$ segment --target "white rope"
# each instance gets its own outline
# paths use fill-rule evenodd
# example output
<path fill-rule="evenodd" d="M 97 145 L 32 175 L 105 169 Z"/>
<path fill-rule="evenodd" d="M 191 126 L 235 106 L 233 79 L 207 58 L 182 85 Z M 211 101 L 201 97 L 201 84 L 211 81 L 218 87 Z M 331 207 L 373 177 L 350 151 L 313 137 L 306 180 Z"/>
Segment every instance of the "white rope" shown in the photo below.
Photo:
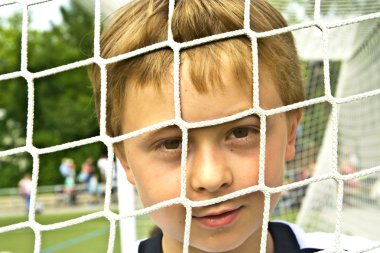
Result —
<path fill-rule="evenodd" d="M 21 70 L 23 73 L 27 73 L 27 63 L 28 57 L 27 59 L 28 53 L 28 47 L 27 49 L 28 41 L 28 18 L 29 20 L 28 13 L 28 5 L 24 3 L 22 6 L 22 12 L 23 10 L 22 17 L 22 28 L 21 47 Z"/>
<path fill-rule="evenodd" d="M 41 4 L 50 0 L 19 0 L 17 1 L 3 1 L 0 6 L 16 3 L 22 4 L 23 10 L 21 53 L 21 70 L 0 75 L 0 81 L 22 77 L 27 80 L 28 90 L 27 136 L 25 146 L 4 151 L 0 151 L 0 157 L 26 152 L 31 153 L 33 160 L 33 169 L 32 180 L 33 186 L 28 221 L 0 227 L 0 233 L 6 232 L 29 227 L 34 231 L 35 237 L 34 253 L 41 252 L 41 232 L 59 229 L 103 217 L 107 218 L 110 223 L 109 243 L 107 253 L 113 252 L 116 232 L 116 222 L 122 219 L 144 215 L 172 205 L 183 205 L 186 211 L 183 252 L 187 253 L 190 241 L 192 208 L 208 206 L 255 192 L 262 192 L 265 198 L 262 229 L 261 248 L 260 252 L 264 253 L 266 249 L 268 224 L 269 220 L 271 195 L 282 191 L 294 189 L 320 181 L 333 179 L 338 182 L 337 214 L 335 231 L 336 239 L 334 252 L 340 252 L 341 213 L 343 200 L 343 186 L 345 181 L 380 172 L 380 165 L 365 170 L 347 175 L 340 174 L 337 169 L 338 136 L 338 104 L 346 103 L 374 96 L 380 95 L 380 89 L 374 90 L 343 98 L 336 98 L 332 96 L 329 75 L 328 38 L 329 29 L 380 17 L 380 13 L 374 13 L 335 22 L 323 23 L 320 16 L 321 10 L 321 0 L 315 0 L 314 20 L 274 30 L 258 33 L 250 29 L 250 0 L 245 0 L 244 29 L 215 35 L 182 43 L 175 42 L 171 29 L 171 22 L 175 6 L 175 0 L 169 0 L 169 15 L 168 40 L 143 48 L 107 59 L 103 59 L 100 54 L 101 7 L 100 0 L 95 0 L 94 57 L 35 73 L 31 73 L 27 70 L 28 62 L 28 5 Z M 244 35 L 251 39 L 253 67 L 252 71 L 253 83 L 253 103 L 252 108 L 228 117 L 198 122 L 187 122 L 182 119 L 181 110 L 180 85 L 180 62 L 181 50 L 211 42 Z M 246 116 L 251 114 L 257 114 L 260 118 L 260 152 L 258 184 L 223 196 L 202 201 L 192 201 L 186 197 L 186 168 L 188 137 L 188 131 L 192 129 L 226 123 Z M 180 196 L 124 215 L 115 214 L 110 208 L 114 152 L 113 144 L 153 130 L 173 125 L 178 126 L 182 132 L 183 143 L 181 161 L 181 187 Z M 171 120 L 158 123 L 133 132 L 116 137 L 107 136 L 106 127 L 107 65 L 164 48 L 172 48 L 174 60 L 173 70 L 175 118 Z M 39 155 L 54 152 L 101 141 L 107 146 L 109 166 L 107 177 L 104 210 L 66 221 L 45 225 L 40 224 L 35 221 L 35 210 L 39 172 Z M 315 104 L 326 102 L 332 104 L 332 116 L 333 124 L 331 173 L 317 176 L 298 182 L 276 187 L 269 187 L 265 185 L 266 118 L 272 115 Z M 99 136 L 45 148 L 37 148 L 33 146 L 34 92 L 34 80 L 43 77 L 89 65 L 94 63 L 99 65 L 101 73 L 100 131 Z M 325 95 L 324 96 L 289 105 L 267 110 L 260 108 L 259 97 L 259 68 L 257 39 L 311 27 L 317 27 L 322 29 Z"/>
<path fill-rule="evenodd" d="M 114 248 L 116 232 L 116 223 L 115 219 L 109 219 L 110 223 L 110 228 L 109 241 L 108 246 L 107 253 L 112 253 L 114 252 Z"/>
<path fill-rule="evenodd" d="M 314 9 L 314 20 L 317 22 L 319 22 L 320 18 L 321 6 L 321 2 L 320 0 L 316 0 L 315 2 Z"/>
<path fill-rule="evenodd" d="M 260 245 L 260 253 L 265 253 L 266 251 L 267 245 L 268 231 L 268 227 L 270 212 L 270 206 L 271 198 L 270 200 L 271 195 L 269 191 L 265 190 L 264 192 L 263 190 L 264 198 L 264 207 L 263 214 L 262 231 Z"/>

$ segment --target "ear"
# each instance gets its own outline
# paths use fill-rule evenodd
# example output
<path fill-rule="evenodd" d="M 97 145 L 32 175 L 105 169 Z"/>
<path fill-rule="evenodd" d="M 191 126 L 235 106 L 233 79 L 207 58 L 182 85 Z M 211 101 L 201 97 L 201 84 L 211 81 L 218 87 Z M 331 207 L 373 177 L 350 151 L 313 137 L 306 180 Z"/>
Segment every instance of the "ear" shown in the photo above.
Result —
<path fill-rule="evenodd" d="M 288 120 L 288 132 L 287 145 L 285 155 L 285 160 L 288 161 L 293 160 L 295 155 L 296 149 L 295 145 L 296 145 L 297 134 L 297 130 L 302 116 L 303 111 L 299 110 L 292 115 L 287 115 L 287 117 L 291 117 Z"/>
<path fill-rule="evenodd" d="M 130 183 L 134 185 L 136 184 L 134 176 L 132 171 L 129 165 L 128 160 L 125 153 L 124 149 L 122 146 L 122 144 L 118 144 L 114 146 L 114 150 L 116 155 L 120 162 L 126 174 L 127 178 L 127 179 Z"/>

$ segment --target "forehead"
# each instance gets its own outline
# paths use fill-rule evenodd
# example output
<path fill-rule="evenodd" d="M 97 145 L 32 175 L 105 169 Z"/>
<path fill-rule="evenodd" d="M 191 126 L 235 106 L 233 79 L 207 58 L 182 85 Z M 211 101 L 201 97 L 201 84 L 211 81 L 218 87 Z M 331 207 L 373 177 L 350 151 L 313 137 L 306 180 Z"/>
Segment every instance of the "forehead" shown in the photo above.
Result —
<path fill-rule="evenodd" d="M 201 84 L 201 86 L 209 87 L 206 91 L 200 92 L 194 83 L 189 70 L 191 65 L 196 64 L 189 61 L 185 61 L 181 73 L 181 110 L 183 119 L 189 122 L 195 122 L 220 118 L 232 115 L 251 108 L 253 104 L 252 97 L 252 86 L 246 83 L 240 83 L 241 81 L 234 73 L 229 65 L 225 65 L 221 64 L 219 67 L 221 68 L 220 73 L 217 84 Z M 210 80 L 199 80 L 207 83 Z"/>
<path fill-rule="evenodd" d="M 233 74 L 227 66 L 222 69 L 220 80 L 224 83 L 218 87 L 220 88 L 210 89 L 206 92 L 199 92 L 191 81 L 187 67 L 184 63 L 180 75 L 180 85 L 181 115 L 184 120 L 190 122 L 195 122 L 220 118 L 232 115 L 251 108 L 253 105 L 252 84 L 243 84 L 239 83 L 239 79 Z M 169 81 L 161 84 L 159 88 L 152 85 L 148 85 L 144 87 L 138 87 L 138 85 L 132 85 L 127 88 L 125 99 L 122 112 L 122 127 L 123 133 L 134 131 L 166 120 L 175 119 L 174 92 L 173 83 Z M 260 76 L 260 106 L 265 109 L 269 109 L 278 107 L 282 105 L 281 99 L 272 81 L 269 71 L 261 71 Z"/>

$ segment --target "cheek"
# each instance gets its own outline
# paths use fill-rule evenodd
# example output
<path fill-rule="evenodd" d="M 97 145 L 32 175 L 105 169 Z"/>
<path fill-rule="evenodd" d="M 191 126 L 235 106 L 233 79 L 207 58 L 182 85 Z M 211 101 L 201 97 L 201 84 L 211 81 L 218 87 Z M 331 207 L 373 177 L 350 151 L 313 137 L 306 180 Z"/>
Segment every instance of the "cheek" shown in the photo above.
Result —
<path fill-rule="evenodd" d="M 167 166 L 160 165 L 159 163 L 154 163 L 148 159 L 144 159 L 141 157 L 143 159 L 135 159 L 129 162 L 134 175 L 136 183 L 137 190 L 143 204 L 146 207 L 156 204 L 162 201 L 168 200 L 174 198 L 179 197 L 180 193 L 180 168 L 167 168 Z M 138 158 L 138 155 L 133 157 Z"/>
<path fill-rule="evenodd" d="M 272 187 L 282 185 L 283 180 L 283 176 L 285 164 L 285 153 L 286 143 L 284 138 L 268 138 L 267 141 L 266 155 L 265 159 L 266 167 L 265 175 L 266 185 Z"/>
<path fill-rule="evenodd" d="M 259 148 L 248 151 L 250 152 L 227 152 L 226 156 L 227 158 L 226 160 L 231 170 L 234 175 L 235 187 L 239 190 L 248 187 L 253 186 L 258 184 L 259 166 Z"/>
<path fill-rule="evenodd" d="M 239 184 L 238 188 L 240 189 L 258 184 L 259 172 L 260 151 L 258 147 L 257 149 L 251 151 L 244 154 L 233 154 L 229 156 L 229 163 L 230 167 L 234 173 L 235 179 Z M 276 138 L 268 138 L 267 141 L 265 159 L 265 182 L 267 186 L 273 187 L 277 186 L 282 185 L 283 179 L 284 161 L 285 148 L 281 141 L 276 140 Z"/>
<path fill-rule="evenodd" d="M 284 163 L 285 165 L 283 151 L 285 150 L 281 149 L 273 149 L 271 150 L 267 150 L 265 160 L 265 184 L 270 187 L 274 187 L 282 185 L 284 173 Z"/>
<path fill-rule="evenodd" d="M 274 187 L 282 185 L 283 181 L 284 171 L 284 167 L 285 165 L 283 153 L 285 151 L 282 149 L 276 149 L 272 150 L 267 150 L 265 160 L 265 184 L 270 187 Z"/>
<path fill-rule="evenodd" d="M 280 155 L 275 156 L 267 155 L 266 159 L 265 180 L 265 184 L 270 187 L 274 187 L 282 185 L 283 181 L 284 167 L 284 161 L 281 157 Z"/>
<path fill-rule="evenodd" d="M 166 207 L 153 212 L 149 214 L 150 218 L 154 221 L 154 224 L 161 228 L 164 233 L 168 237 L 173 238 L 178 241 L 183 241 L 183 237 L 185 224 L 185 208 L 180 205 L 171 205 L 173 206 Z"/>

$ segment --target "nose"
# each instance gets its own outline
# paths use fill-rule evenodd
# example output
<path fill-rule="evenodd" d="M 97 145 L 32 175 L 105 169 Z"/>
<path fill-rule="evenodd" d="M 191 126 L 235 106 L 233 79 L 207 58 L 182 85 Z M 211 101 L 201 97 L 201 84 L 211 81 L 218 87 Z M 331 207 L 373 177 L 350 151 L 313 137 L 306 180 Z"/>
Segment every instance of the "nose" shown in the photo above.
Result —
<path fill-rule="evenodd" d="M 233 180 L 232 170 L 228 165 L 226 157 L 223 152 L 223 148 L 211 145 L 196 146 L 189 155 L 188 166 L 188 179 L 189 185 L 193 191 L 197 192 L 206 193 L 217 193 L 218 191 L 222 191 L 227 188 L 232 184 Z"/>

